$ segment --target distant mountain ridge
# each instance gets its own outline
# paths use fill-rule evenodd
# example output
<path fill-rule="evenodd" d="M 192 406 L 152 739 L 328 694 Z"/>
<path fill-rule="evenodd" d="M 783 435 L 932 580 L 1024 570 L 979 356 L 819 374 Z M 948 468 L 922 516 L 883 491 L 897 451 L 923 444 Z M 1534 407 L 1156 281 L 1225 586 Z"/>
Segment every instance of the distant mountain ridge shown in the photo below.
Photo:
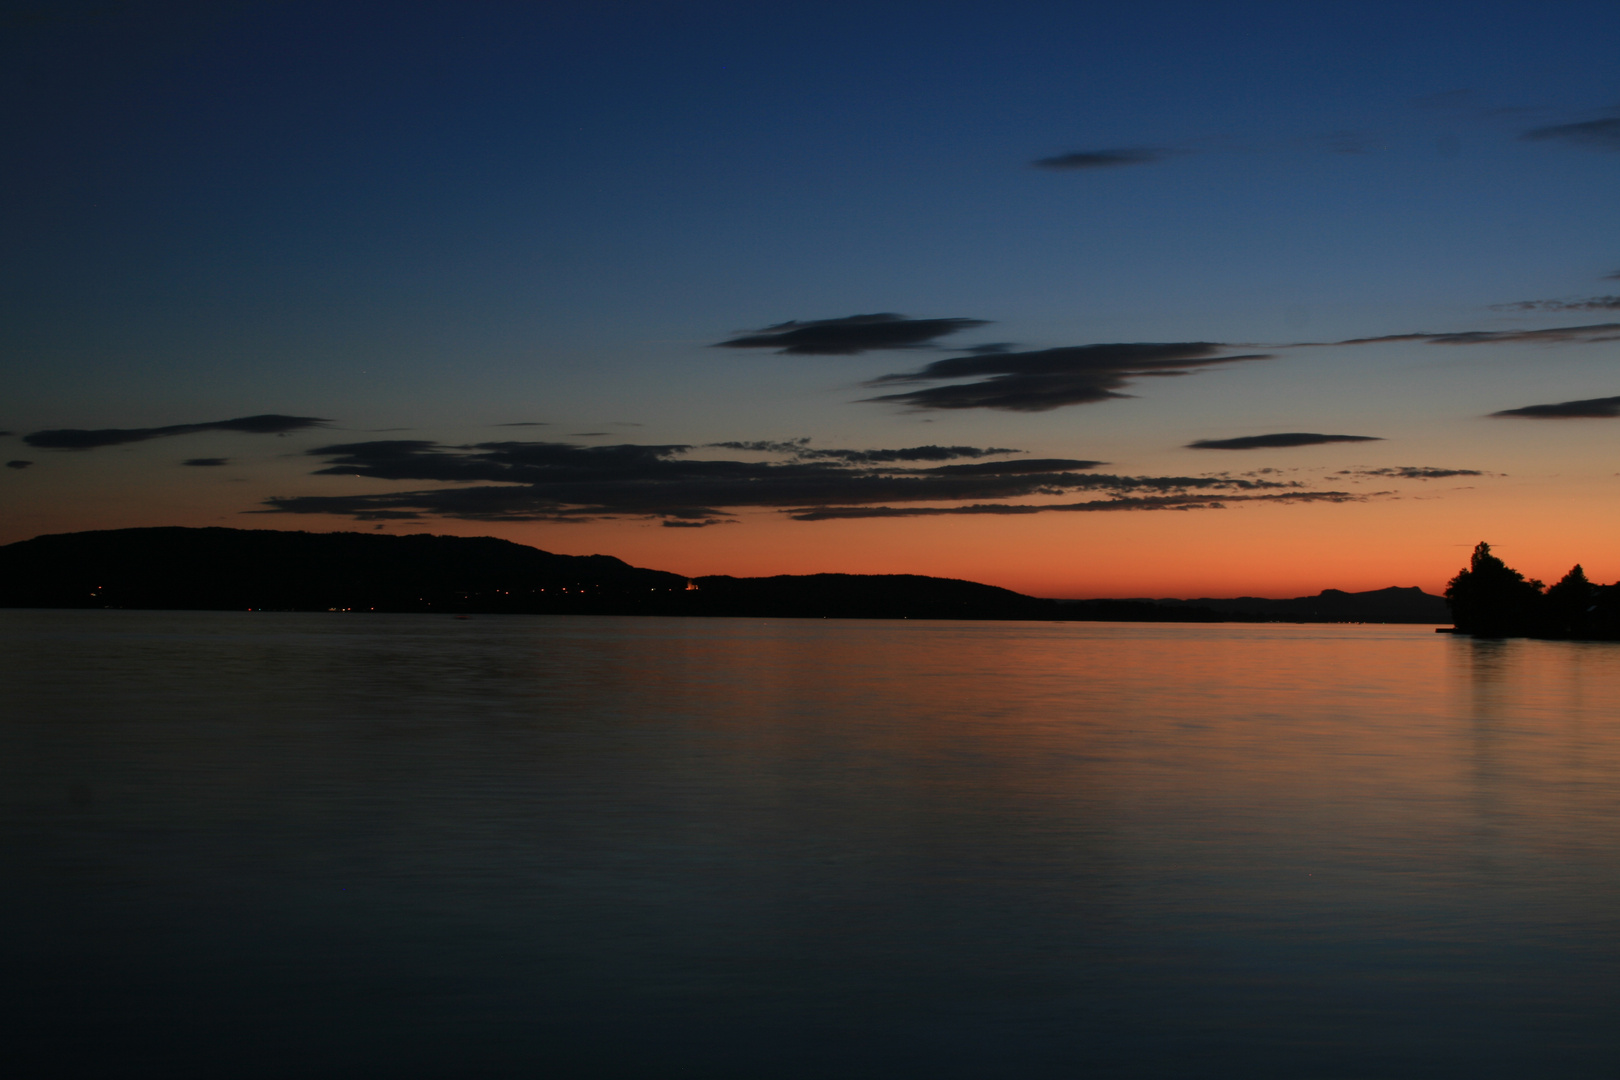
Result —
<path fill-rule="evenodd" d="M 1318 596 L 1283 600 L 1244 597 L 1231 600 L 1051 600 L 970 581 L 913 575 L 818 574 L 747 578 L 718 575 L 695 578 L 632 566 L 612 556 L 563 556 L 498 538 L 162 527 L 53 534 L 0 546 L 0 606 L 60 608 L 618 614 L 778 617 L 1168 621 L 1327 621 L 1448 622 L 1443 600 L 1407 587 L 1352 594 L 1328 589 Z"/>

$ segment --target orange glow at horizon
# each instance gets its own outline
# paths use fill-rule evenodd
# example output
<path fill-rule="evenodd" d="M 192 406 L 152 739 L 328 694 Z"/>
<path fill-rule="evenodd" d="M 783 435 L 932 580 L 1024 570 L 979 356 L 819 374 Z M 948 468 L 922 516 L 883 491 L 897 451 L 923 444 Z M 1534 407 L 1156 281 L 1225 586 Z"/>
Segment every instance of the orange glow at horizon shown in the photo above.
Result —
<path fill-rule="evenodd" d="M 1594 582 L 1620 580 L 1620 553 L 1608 539 L 1620 533 L 1620 502 L 1604 496 L 1610 477 L 1568 476 L 1536 481 L 1503 480 L 1488 486 L 1414 486 L 1396 496 L 1339 504 L 1232 504 L 1225 510 L 1141 511 L 930 517 L 799 522 L 770 510 L 744 511 L 730 524 L 698 528 L 665 528 L 655 520 L 590 521 L 574 524 L 427 519 L 386 522 L 384 528 L 343 518 L 243 513 L 256 504 L 245 485 L 223 476 L 217 484 L 155 483 L 134 455 L 112 456 L 70 494 L 46 489 L 5 520 L 1 543 L 53 532 L 164 525 L 496 536 L 562 554 L 611 554 L 629 563 L 695 577 L 713 574 L 760 576 L 825 572 L 919 574 L 977 581 L 1040 597 L 1298 597 L 1331 588 L 1353 591 L 1415 585 L 1436 594 L 1466 562 L 1473 545 L 1484 539 L 1514 568 L 1550 583 L 1579 561 Z"/>

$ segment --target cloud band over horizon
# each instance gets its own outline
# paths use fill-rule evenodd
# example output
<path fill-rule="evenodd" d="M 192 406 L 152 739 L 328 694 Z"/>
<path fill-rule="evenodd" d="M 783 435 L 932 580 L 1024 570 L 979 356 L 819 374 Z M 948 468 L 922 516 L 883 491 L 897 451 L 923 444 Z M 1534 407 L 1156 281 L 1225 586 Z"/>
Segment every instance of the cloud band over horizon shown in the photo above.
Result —
<path fill-rule="evenodd" d="M 743 462 L 689 457 L 692 446 L 675 444 L 592 447 L 550 442 L 501 442 L 452 447 L 425 440 L 392 440 L 325 446 L 305 452 L 328 463 L 315 475 L 355 476 L 388 481 L 427 481 L 469 486 L 331 496 L 279 496 L 266 500 L 258 513 L 333 514 L 364 520 L 410 519 L 435 516 L 490 521 L 576 521 L 612 518 L 659 518 L 686 522 L 719 521 L 744 508 L 780 509 L 800 520 L 883 515 L 843 513 L 836 508 L 898 502 L 953 501 L 981 506 L 977 512 L 1036 513 L 1008 500 L 1090 491 L 1107 494 L 1108 509 L 1131 508 L 1122 498 L 1152 494 L 1133 508 L 1165 509 L 1164 497 L 1194 506 L 1202 499 L 1287 490 L 1303 498 L 1351 497 L 1342 493 L 1305 492 L 1301 482 L 1212 476 L 1126 476 L 1090 472 L 1103 462 L 1082 459 L 1030 458 L 933 464 L 942 458 L 975 458 L 1006 451 L 970 447 L 816 451 L 808 457 L 801 442 L 739 444 L 750 447 L 787 447 L 788 460 Z"/>

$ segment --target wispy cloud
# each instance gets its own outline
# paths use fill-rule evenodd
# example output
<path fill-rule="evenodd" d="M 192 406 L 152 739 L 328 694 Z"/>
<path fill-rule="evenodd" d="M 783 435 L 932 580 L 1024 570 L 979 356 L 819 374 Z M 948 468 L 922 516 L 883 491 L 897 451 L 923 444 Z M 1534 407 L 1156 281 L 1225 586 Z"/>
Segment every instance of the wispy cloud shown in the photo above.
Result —
<path fill-rule="evenodd" d="M 228 464 L 229 459 L 217 457 L 198 457 L 184 460 L 181 464 L 185 466 L 198 467 L 216 467 Z"/>
<path fill-rule="evenodd" d="M 113 429 L 56 429 L 37 431 L 23 437 L 24 443 L 41 448 L 72 450 L 85 450 L 215 430 L 260 434 L 280 434 L 320 426 L 330 422 L 321 418 L 290 416 L 275 414 L 261 414 L 237 419 L 149 428 Z"/>
<path fill-rule="evenodd" d="M 845 519 L 972 515 L 1020 516 L 1043 513 L 1224 509 L 1228 504 L 1240 502 L 1346 502 L 1363 501 L 1365 497 L 1345 492 L 1326 491 L 1322 492 L 1293 492 L 1262 495 L 1202 495 L 1123 497 L 1062 504 L 980 504 L 946 507 L 841 506 L 789 511 L 794 520 L 810 521 Z"/>
<path fill-rule="evenodd" d="M 1097 344 L 1021 352 L 977 354 L 938 360 L 916 371 L 890 374 L 866 383 L 871 386 L 965 379 L 977 380 L 877 396 L 865 401 L 898 403 L 917 409 L 986 409 L 1021 412 L 1034 412 L 1131 396 L 1120 391 L 1137 378 L 1183 376 L 1216 365 L 1268 358 L 1266 354 L 1223 355 L 1226 345 L 1211 342 Z"/>
<path fill-rule="evenodd" d="M 1563 141 L 1607 151 L 1620 151 L 1620 115 L 1581 122 L 1537 127 L 1524 132 L 1520 138 L 1531 141 Z"/>
<path fill-rule="evenodd" d="M 1620 296 L 1609 295 L 1572 300 L 1533 300 L 1489 305 L 1492 310 L 1503 311 L 1567 311 L 1590 310 L 1620 310 Z"/>
<path fill-rule="evenodd" d="M 1576 400 L 1558 403 L 1534 405 L 1491 413 L 1492 417 L 1515 417 L 1541 419 L 1620 418 L 1620 396 L 1603 398 Z"/>
<path fill-rule="evenodd" d="M 738 348 L 768 348 L 787 355 L 853 355 L 871 351 L 911 348 L 931 343 L 941 337 L 989 324 L 985 320 L 962 318 L 915 319 L 893 313 L 875 313 L 832 319 L 784 322 L 717 343 L 717 347 Z"/>
<path fill-rule="evenodd" d="M 1031 163 L 1034 167 L 1049 170 L 1084 170 L 1148 164 L 1160 161 L 1168 154 L 1162 149 L 1150 147 L 1128 147 L 1109 149 L 1073 152 L 1037 159 Z"/>
<path fill-rule="evenodd" d="M 1409 466 L 1395 466 L 1391 467 L 1350 469 L 1340 470 L 1333 475 L 1425 480 L 1461 477 L 1474 477 L 1496 475 L 1481 470 Z"/>
<path fill-rule="evenodd" d="M 952 446 L 946 447 L 932 445 L 895 449 L 870 449 L 811 448 L 807 438 L 782 441 L 735 441 L 706 444 L 706 448 L 726 449 L 791 455 L 796 460 L 832 460 L 863 464 L 921 461 L 946 461 L 1025 453 L 1013 448 Z M 1087 467 L 1104 464 L 1100 462 L 1088 462 Z M 1006 466 L 1025 463 L 1000 463 Z"/>
<path fill-rule="evenodd" d="M 1163 163 L 1173 158 L 1219 154 L 1239 154 L 1248 155 L 1305 151 L 1349 155 L 1367 154 L 1382 147 L 1384 139 L 1369 131 L 1340 129 L 1293 135 L 1274 135 L 1257 139 L 1234 139 L 1228 136 L 1197 138 L 1171 145 L 1142 145 L 1084 149 L 1038 158 L 1028 163 L 1034 168 L 1055 171 L 1091 171 Z"/>
<path fill-rule="evenodd" d="M 1337 345 L 1357 345 L 1390 343 L 1407 341 L 1444 345 L 1467 345 L 1524 342 L 1549 343 L 1569 342 L 1576 343 L 1594 343 L 1620 340 L 1620 323 L 1601 323 L 1581 326 L 1491 331 L 1467 331 L 1442 333 L 1418 332 L 1349 339 L 1335 342 L 1309 342 L 1297 343 L 1297 347 Z"/>
<path fill-rule="evenodd" d="M 35 463 L 29 460 L 10 460 L 5 463 L 7 468 L 17 470 L 26 469 Z"/>
<path fill-rule="evenodd" d="M 1381 441 L 1381 437 L 1293 432 L 1257 435 L 1224 439 L 1200 440 L 1187 444 L 1187 448 L 1198 449 L 1243 450 L 1267 448 L 1285 448 L 1310 446 L 1335 443 Z"/>

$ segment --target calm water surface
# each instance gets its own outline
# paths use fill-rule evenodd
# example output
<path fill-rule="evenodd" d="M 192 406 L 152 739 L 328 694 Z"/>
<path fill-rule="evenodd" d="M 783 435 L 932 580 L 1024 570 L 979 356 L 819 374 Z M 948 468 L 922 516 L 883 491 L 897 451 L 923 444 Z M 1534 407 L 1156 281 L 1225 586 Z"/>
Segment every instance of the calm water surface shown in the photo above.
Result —
<path fill-rule="evenodd" d="M 366 1077 L 1612 1077 L 1620 1072 L 1620 645 L 1454 639 L 1421 627 L 987 623 L 0 611 L 0 956 L 8 1075 Z"/>

